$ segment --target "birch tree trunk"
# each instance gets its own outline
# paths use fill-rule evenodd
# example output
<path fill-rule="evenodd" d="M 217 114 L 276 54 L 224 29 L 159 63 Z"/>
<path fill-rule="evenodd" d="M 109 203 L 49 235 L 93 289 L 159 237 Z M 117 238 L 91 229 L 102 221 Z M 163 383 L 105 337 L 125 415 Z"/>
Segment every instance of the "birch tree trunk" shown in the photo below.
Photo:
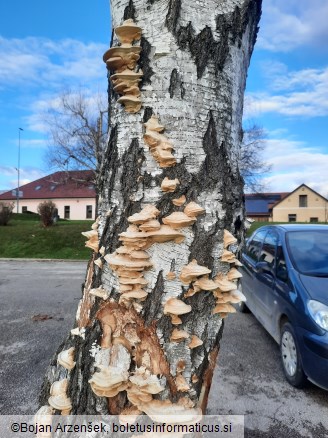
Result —
<path fill-rule="evenodd" d="M 167 401 L 162 406 L 190 409 L 198 406 L 205 411 L 223 327 L 224 310 L 213 313 L 218 297 L 223 296 L 222 287 L 213 291 L 213 281 L 224 279 L 236 262 L 233 255 L 239 245 L 224 243 L 224 230 L 229 230 L 241 243 L 244 229 L 243 184 L 237 165 L 242 132 L 241 122 L 246 75 L 256 38 L 261 10 L 261 0 L 111 0 L 113 28 L 120 26 L 124 20 L 131 18 L 142 28 L 140 59 L 137 64 L 143 71 L 141 86 L 142 109 L 136 113 L 128 113 L 117 100 L 119 96 L 110 89 L 110 135 L 99 178 L 99 217 L 96 242 L 91 232 L 89 243 L 95 250 L 90 261 L 76 320 L 76 328 L 60 347 L 48 370 L 40 398 L 40 405 L 48 405 L 51 383 L 66 379 L 71 414 L 119 414 L 134 406 L 147 414 L 161 405 L 153 400 Z M 124 236 L 135 233 L 147 234 L 134 215 L 150 205 L 157 207 L 152 220 L 163 221 L 174 212 L 181 211 L 192 202 L 204 208 L 204 214 L 192 216 L 193 225 L 173 227 L 172 236 L 163 242 L 158 236 L 140 238 L 138 248 L 124 241 Z M 142 299 L 122 300 L 122 284 L 114 260 L 131 257 L 131 249 L 148 254 L 148 265 L 141 274 L 147 285 L 139 287 L 148 294 Z M 154 114 L 165 129 L 163 134 L 172 145 L 176 164 L 161 168 L 144 139 L 146 124 Z M 113 385 L 97 395 L 89 381 L 106 370 L 120 369 L 121 377 L 120 384 Z M 190 312 L 180 315 L 181 324 L 164 309 L 167 301 L 189 306 Z M 69 348 L 76 365 L 70 370 L 57 361 Z M 186 273 L 186 268 L 195 259 L 203 274 L 210 271 L 209 277 Z M 161 185 L 165 177 L 178 181 L 174 191 L 163 191 Z M 152 381 L 155 388 L 147 390 L 137 380 Z M 209 282 L 207 286 L 196 286 L 200 279 Z M 229 263 L 224 257 L 228 249 L 232 258 Z M 119 42 L 113 33 L 113 46 Z M 201 344 L 192 349 L 191 341 Z M 128 286 L 123 291 L 137 290 Z"/>

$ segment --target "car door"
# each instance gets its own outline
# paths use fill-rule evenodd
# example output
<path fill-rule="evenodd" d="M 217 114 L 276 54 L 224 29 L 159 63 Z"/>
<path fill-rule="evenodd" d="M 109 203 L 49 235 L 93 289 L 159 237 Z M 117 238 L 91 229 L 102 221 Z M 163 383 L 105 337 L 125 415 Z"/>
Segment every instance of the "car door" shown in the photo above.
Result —
<path fill-rule="evenodd" d="M 255 267 L 258 262 L 260 254 L 262 247 L 263 241 L 268 230 L 267 228 L 262 228 L 253 234 L 247 243 L 245 250 L 242 254 L 242 259 L 243 267 L 241 268 L 243 277 L 242 276 L 241 282 L 243 291 L 247 299 L 247 305 L 251 311 L 255 314 L 258 306 L 259 294 L 256 278 L 256 271 Z"/>
<path fill-rule="evenodd" d="M 271 335 L 273 335 L 275 328 L 275 320 L 276 306 L 274 305 L 275 297 L 275 285 L 276 277 L 275 279 L 276 265 L 276 253 L 278 241 L 279 240 L 277 232 L 273 229 L 269 229 L 264 239 L 261 249 L 258 262 L 255 266 L 255 279 L 257 292 L 258 304 L 257 312 L 256 316 Z"/>

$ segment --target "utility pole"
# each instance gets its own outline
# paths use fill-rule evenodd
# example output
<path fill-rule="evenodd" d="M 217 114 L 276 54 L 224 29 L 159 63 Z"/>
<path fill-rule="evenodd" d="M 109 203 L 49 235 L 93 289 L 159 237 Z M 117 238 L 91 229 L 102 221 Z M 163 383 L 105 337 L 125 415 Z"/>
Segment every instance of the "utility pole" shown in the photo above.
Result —
<path fill-rule="evenodd" d="M 19 139 L 18 148 L 18 166 L 17 170 L 18 174 L 18 185 L 16 194 L 17 200 L 17 215 L 19 212 L 19 198 L 20 180 L 20 149 L 21 135 L 21 131 L 23 131 L 23 129 L 22 128 L 18 128 Z"/>

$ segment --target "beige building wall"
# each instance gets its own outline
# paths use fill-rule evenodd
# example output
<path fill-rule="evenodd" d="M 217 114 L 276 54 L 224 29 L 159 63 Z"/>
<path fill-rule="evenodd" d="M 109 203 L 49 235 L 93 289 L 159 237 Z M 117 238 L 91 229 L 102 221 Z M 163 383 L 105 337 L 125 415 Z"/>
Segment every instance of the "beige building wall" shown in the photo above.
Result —
<path fill-rule="evenodd" d="M 87 220 L 86 214 L 87 206 L 92 206 L 92 216 L 90 220 L 95 220 L 95 198 L 66 198 L 64 199 L 50 199 L 55 203 L 58 210 L 58 213 L 61 219 L 65 219 L 65 206 L 69 208 L 69 219 L 74 220 Z M 21 198 L 19 201 L 19 212 L 22 213 L 23 207 L 27 207 L 27 210 L 32 212 L 37 213 L 37 208 L 40 203 L 45 200 L 39 199 L 34 200 Z M 15 207 L 14 212 L 18 211 L 17 210 L 17 206 L 15 202 Z"/>
<path fill-rule="evenodd" d="M 294 217 L 296 222 L 327 222 L 328 216 L 328 202 L 317 193 L 306 186 L 301 186 L 278 204 L 272 208 L 272 218 L 273 222 L 292 222 Z M 300 196 L 307 197 L 300 200 Z M 300 206 L 306 202 L 306 206 Z"/>

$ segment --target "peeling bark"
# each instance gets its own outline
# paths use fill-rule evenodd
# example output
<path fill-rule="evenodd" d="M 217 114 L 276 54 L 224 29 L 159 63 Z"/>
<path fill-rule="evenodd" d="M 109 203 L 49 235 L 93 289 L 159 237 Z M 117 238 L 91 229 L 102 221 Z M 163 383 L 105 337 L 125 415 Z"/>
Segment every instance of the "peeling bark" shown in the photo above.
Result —
<path fill-rule="evenodd" d="M 182 269 L 193 260 L 210 271 L 209 279 L 202 278 L 213 283 L 229 272 L 231 263 L 220 260 L 224 251 L 237 252 L 238 245 L 225 246 L 223 239 L 224 229 L 229 230 L 242 243 L 244 230 L 243 183 L 237 166 L 239 150 L 243 101 L 247 70 L 256 37 L 261 10 L 261 0 L 209 0 L 203 4 L 181 0 L 111 0 L 113 28 L 122 24 L 123 20 L 133 18 L 143 31 L 140 43 L 142 50 L 138 66 L 144 73 L 141 89 L 142 109 L 137 113 L 127 113 L 118 102 L 115 93 L 109 90 L 111 127 L 108 144 L 99 174 L 99 221 L 97 230 L 101 252 L 92 256 L 76 321 L 77 328 L 60 347 L 47 372 L 40 398 L 40 405 L 47 405 L 51 383 L 67 378 L 73 414 L 118 414 L 128 407 L 134 406 L 147 413 L 147 403 L 166 400 L 178 404 L 184 399 L 205 411 L 223 327 L 222 315 L 213 313 L 217 299 L 224 299 L 229 292 L 197 290 L 193 279 L 188 286 L 179 280 Z M 194 202 L 204 209 L 205 213 L 191 219 L 192 225 L 170 230 L 185 238 L 171 237 L 162 242 L 142 231 L 138 222 L 128 229 L 130 233 L 139 233 L 139 241 L 120 241 L 136 215 L 147 205 L 153 205 L 158 211 L 152 219 L 162 228 L 163 219 L 175 212 L 183 214 L 186 204 Z M 156 161 L 144 140 L 145 125 L 154 114 L 158 117 L 168 142 L 172 142 L 177 163 L 171 167 L 163 167 Z M 116 386 L 107 386 L 106 395 L 96 395 L 89 382 L 91 377 L 100 373 L 101 366 L 118 368 L 123 367 L 122 389 L 117 391 Z M 159 392 L 136 395 L 135 377 L 139 372 L 160 386 Z M 76 366 L 70 371 L 57 364 L 57 354 L 74 346 Z M 189 310 L 172 318 L 164 312 L 164 302 L 173 298 L 185 304 Z M 137 266 L 138 257 L 147 257 L 150 262 L 143 271 L 117 267 L 111 260 L 125 260 Z M 125 293 L 138 291 L 129 276 L 143 280 L 139 293 L 147 293 L 144 300 L 121 301 Z M 164 178 L 178 181 L 174 191 L 162 191 L 161 185 Z M 127 361 L 118 365 L 114 360 L 114 346 L 123 350 Z M 109 296 L 105 300 L 90 294 L 90 289 L 102 286 Z M 184 331 L 185 337 L 173 343 L 170 339 L 173 329 Z M 106 255 L 106 261 L 101 270 L 93 261 Z M 192 337 L 202 340 L 197 347 L 190 349 L 189 344 Z M 171 201 L 185 197 L 185 202 L 182 206 Z M 117 45 L 115 34 L 112 43 Z"/>

